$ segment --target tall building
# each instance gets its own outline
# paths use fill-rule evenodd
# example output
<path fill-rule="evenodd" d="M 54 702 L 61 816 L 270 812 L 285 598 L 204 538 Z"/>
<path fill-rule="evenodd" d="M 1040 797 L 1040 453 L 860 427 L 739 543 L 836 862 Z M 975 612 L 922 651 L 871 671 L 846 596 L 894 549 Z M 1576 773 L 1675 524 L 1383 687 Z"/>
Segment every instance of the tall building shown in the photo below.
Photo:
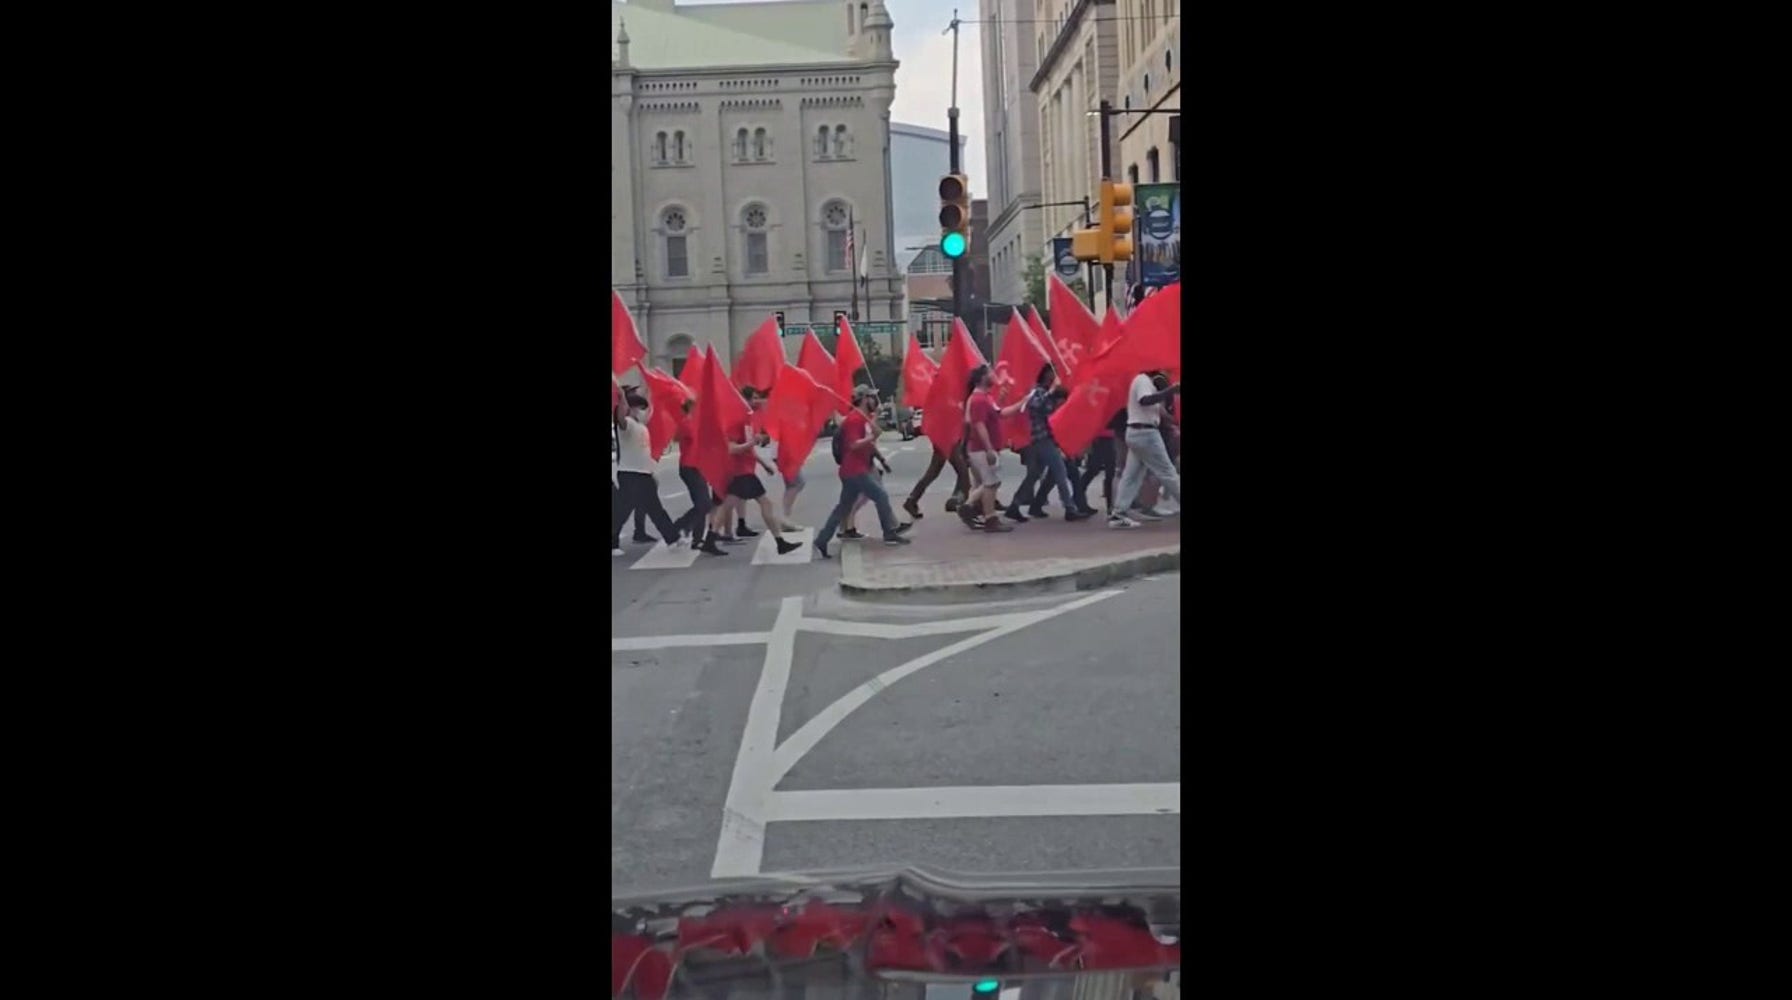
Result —
<path fill-rule="evenodd" d="M 1038 97 L 1029 85 L 1038 68 L 1038 52 L 1034 43 L 1035 0 L 983 0 L 981 36 L 988 199 L 992 216 L 989 234 L 989 294 L 995 302 L 1018 303 L 1025 302 L 1027 258 L 1041 254 L 1044 241 L 1043 219 L 1036 207 L 1041 201 Z"/>
<path fill-rule="evenodd" d="M 1119 106 L 1128 110 L 1157 110 L 1180 108 L 1180 0 L 1116 0 L 1122 69 Z M 1116 115 L 1113 128 L 1120 147 L 1118 153 L 1126 181 L 1136 184 L 1180 181 L 1180 115 Z"/>
<path fill-rule="evenodd" d="M 1101 121 L 1093 112 L 1105 98 L 1118 106 L 1121 71 L 1115 0 L 1035 0 L 1035 24 L 1031 24 L 1038 65 L 1029 85 L 1039 104 L 1042 201 L 1048 203 L 1096 200 L 1102 173 Z M 1081 205 L 1041 208 L 1043 236 L 1040 251 L 1050 265 L 1052 236 L 1066 236 L 1084 224 Z M 1102 268 L 1095 268 L 1096 315 L 1106 312 Z M 1117 117 L 1110 124 L 1110 164 L 1118 164 Z M 1122 174 L 1118 166 L 1111 166 L 1117 178 Z"/>
<path fill-rule="evenodd" d="M 611 283 L 632 310 L 654 363 L 674 371 L 690 347 L 711 344 L 732 361 L 753 331 L 771 312 L 785 311 L 787 323 L 829 323 L 835 310 L 849 310 L 856 293 L 861 320 L 900 319 L 902 279 L 894 264 L 889 109 L 895 93 L 890 18 L 881 0 L 796 0 L 711 6 L 681 6 L 670 0 L 612 3 L 611 104 Z M 868 281 L 858 282 L 853 259 L 861 259 Z M 793 358 L 800 342 L 790 337 L 786 349 Z"/>
<path fill-rule="evenodd" d="M 891 123 L 891 175 L 893 191 L 893 224 L 895 235 L 895 259 L 898 270 L 905 272 L 922 247 L 936 244 L 941 236 L 938 218 L 938 183 L 950 166 L 949 131 L 901 123 Z M 965 136 L 960 136 L 961 157 L 966 141 Z"/>

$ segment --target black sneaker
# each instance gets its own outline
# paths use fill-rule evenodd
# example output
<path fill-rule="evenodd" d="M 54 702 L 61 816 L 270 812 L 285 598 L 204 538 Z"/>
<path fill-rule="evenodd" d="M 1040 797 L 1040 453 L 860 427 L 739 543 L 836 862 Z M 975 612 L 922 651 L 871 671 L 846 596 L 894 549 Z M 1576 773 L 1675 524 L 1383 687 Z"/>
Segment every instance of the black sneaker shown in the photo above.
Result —
<path fill-rule="evenodd" d="M 638 533 L 632 536 L 632 541 L 638 544 L 650 544 L 659 540 L 649 535 Z"/>
<path fill-rule="evenodd" d="M 1049 515 L 1048 511 L 1041 509 L 1028 510 L 1028 516 L 1037 519 L 1048 519 Z"/>
<path fill-rule="evenodd" d="M 908 532 L 913 526 L 913 522 L 902 522 L 894 529 L 896 534 L 900 534 Z"/>
<path fill-rule="evenodd" d="M 1070 511 L 1064 515 L 1064 520 L 1068 523 L 1072 523 L 1089 518 L 1094 515 L 1094 511 Z"/>
<path fill-rule="evenodd" d="M 718 547 L 714 539 L 710 539 L 701 544 L 696 547 L 697 551 L 716 556 L 724 556 L 730 553 Z"/>
<path fill-rule="evenodd" d="M 787 554 L 796 550 L 800 547 L 799 543 L 787 541 L 780 537 L 774 536 L 774 541 L 779 555 Z"/>
<path fill-rule="evenodd" d="M 884 536 L 883 541 L 885 545 L 890 546 L 911 544 L 912 540 L 905 537 L 899 534 L 893 534 Z"/>
<path fill-rule="evenodd" d="M 811 546 L 820 554 L 822 559 L 827 560 L 830 556 L 824 544 L 818 541 L 814 541 Z"/>
<path fill-rule="evenodd" d="M 741 537 L 754 537 L 759 536 L 760 532 L 749 529 L 745 523 L 743 522 L 737 525 L 736 536 Z"/>
<path fill-rule="evenodd" d="M 919 519 L 923 516 L 918 504 L 917 500 L 911 497 L 905 500 L 902 506 L 915 519 Z"/>
<path fill-rule="evenodd" d="M 945 504 L 945 512 L 957 512 L 961 507 L 964 501 L 964 498 L 955 494 L 949 497 Z"/>
<path fill-rule="evenodd" d="M 1026 515 L 1022 513 L 1018 507 L 1011 506 L 1004 511 L 1002 515 L 1011 520 L 1017 523 L 1026 523 L 1029 519 Z"/>

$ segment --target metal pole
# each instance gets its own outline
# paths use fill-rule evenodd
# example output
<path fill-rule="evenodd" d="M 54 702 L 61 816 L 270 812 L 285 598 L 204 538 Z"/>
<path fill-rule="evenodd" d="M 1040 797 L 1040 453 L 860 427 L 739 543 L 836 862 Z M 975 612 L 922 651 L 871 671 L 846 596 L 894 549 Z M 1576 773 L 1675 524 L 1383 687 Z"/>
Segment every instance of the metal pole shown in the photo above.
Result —
<path fill-rule="evenodd" d="M 1101 171 L 1103 181 L 1110 181 L 1113 177 L 1111 166 L 1111 103 L 1106 99 L 1102 99 L 1099 104 L 1100 117 Z M 1109 311 L 1113 310 L 1113 266 L 1111 262 L 1104 263 L 1106 304 Z"/>
<path fill-rule="evenodd" d="M 948 109 L 949 129 L 949 167 L 951 173 L 958 174 L 961 169 L 959 130 L 959 109 L 956 104 L 957 58 L 958 54 L 959 22 L 956 8 L 949 29 L 953 35 L 953 55 L 951 89 L 951 104 Z M 952 260 L 953 315 L 962 319 L 964 286 L 964 261 L 962 255 Z"/>
<path fill-rule="evenodd" d="M 1087 272 L 1085 295 L 1091 314 L 1095 308 L 1094 289 L 1094 260 L 1086 262 Z M 1082 199 L 1084 215 L 1084 225 L 1086 229 L 1093 225 L 1091 211 L 1091 205 L 1089 200 L 1086 196 Z"/>

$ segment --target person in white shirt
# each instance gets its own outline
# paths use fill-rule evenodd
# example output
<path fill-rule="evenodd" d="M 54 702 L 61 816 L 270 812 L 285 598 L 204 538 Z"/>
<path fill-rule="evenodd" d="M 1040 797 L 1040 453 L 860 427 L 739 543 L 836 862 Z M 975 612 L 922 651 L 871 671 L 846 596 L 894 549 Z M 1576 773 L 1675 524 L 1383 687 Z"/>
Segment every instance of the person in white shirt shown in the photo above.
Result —
<path fill-rule="evenodd" d="M 1137 528 L 1140 524 L 1126 513 L 1137 498 L 1147 471 L 1157 478 L 1163 491 L 1181 504 L 1179 475 L 1167 452 L 1158 426 L 1164 418 L 1161 405 L 1180 392 L 1180 383 L 1171 386 L 1161 373 L 1142 373 L 1134 378 L 1128 390 L 1125 441 L 1128 453 L 1117 495 L 1108 523 L 1110 528 Z"/>
<path fill-rule="evenodd" d="M 668 547 L 679 544 L 679 532 L 661 504 L 654 474 L 655 463 L 651 455 L 646 422 L 649 416 L 649 402 L 638 395 L 625 394 L 615 413 L 614 424 L 618 442 L 617 478 L 622 502 L 613 510 L 612 551 L 620 550 L 620 531 L 634 509 L 644 509 Z"/>

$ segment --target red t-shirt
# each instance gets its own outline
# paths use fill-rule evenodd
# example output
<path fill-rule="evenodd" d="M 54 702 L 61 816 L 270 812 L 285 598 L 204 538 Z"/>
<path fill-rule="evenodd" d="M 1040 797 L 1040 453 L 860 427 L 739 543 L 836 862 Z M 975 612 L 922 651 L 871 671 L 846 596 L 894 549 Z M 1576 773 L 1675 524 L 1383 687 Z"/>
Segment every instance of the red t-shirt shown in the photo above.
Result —
<path fill-rule="evenodd" d="M 973 394 L 969 399 L 967 420 L 968 450 L 981 452 L 985 450 L 975 431 L 975 426 L 981 423 L 987 428 L 989 440 L 993 449 L 999 452 L 1002 440 L 999 419 L 999 408 L 987 392 L 980 391 Z"/>
<path fill-rule="evenodd" d="M 734 476 L 749 476 L 756 475 L 758 466 L 755 452 L 751 447 L 745 451 L 731 456 L 731 471 Z M 744 425 L 745 434 L 742 441 L 755 441 L 756 436 L 751 424 Z M 741 442 L 731 442 L 736 445 Z"/>
<path fill-rule="evenodd" d="M 861 411 L 855 410 L 847 415 L 837 433 L 842 435 L 843 447 L 842 460 L 839 466 L 839 474 L 842 479 L 869 473 L 871 468 L 871 447 L 853 449 L 852 444 L 863 439 L 868 431 L 868 421 Z"/>
<path fill-rule="evenodd" d="M 696 467 L 696 457 L 694 445 L 694 431 L 691 420 L 687 419 L 680 423 L 675 431 L 674 439 L 679 449 L 679 463 L 681 467 Z"/>

